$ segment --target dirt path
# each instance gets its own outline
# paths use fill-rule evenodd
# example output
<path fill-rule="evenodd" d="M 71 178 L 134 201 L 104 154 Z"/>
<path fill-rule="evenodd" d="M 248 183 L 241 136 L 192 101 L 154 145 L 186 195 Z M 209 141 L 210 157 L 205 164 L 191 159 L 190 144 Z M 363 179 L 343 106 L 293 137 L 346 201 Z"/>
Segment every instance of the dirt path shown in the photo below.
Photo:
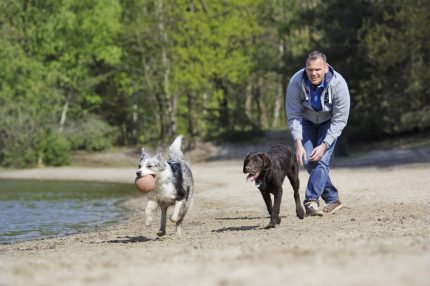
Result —
<path fill-rule="evenodd" d="M 135 199 L 126 204 L 136 211 L 127 223 L 107 229 L 60 238 L 28 242 L 11 245 L 0 245 L 0 285 L 129 285 L 364 285 L 430 285 L 430 242 L 429 238 L 430 212 L 430 164 L 424 163 L 384 167 L 332 168 L 331 175 L 341 194 L 345 207 L 334 215 L 319 217 L 310 217 L 300 220 L 295 217 L 292 189 L 285 183 L 281 213 L 282 221 L 278 228 L 271 230 L 262 229 L 269 222 L 263 201 L 254 185 L 245 182 L 245 177 L 241 172 L 242 162 L 238 160 L 197 164 L 193 166 L 196 185 L 195 204 L 184 222 L 184 234 L 182 239 L 175 237 L 173 224 L 168 224 L 168 235 L 163 239 L 156 239 L 157 223 L 150 227 L 144 227 L 144 197 Z M 66 179 L 71 178 L 89 179 L 94 178 L 109 178 L 114 181 L 132 182 L 134 169 L 87 169 L 61 168 L 21 171 L 3 173 L 2 177 L 30 177 Z M 301 193 L 302 199 L 307 176 L 303 170 L 301 176 Z"/>

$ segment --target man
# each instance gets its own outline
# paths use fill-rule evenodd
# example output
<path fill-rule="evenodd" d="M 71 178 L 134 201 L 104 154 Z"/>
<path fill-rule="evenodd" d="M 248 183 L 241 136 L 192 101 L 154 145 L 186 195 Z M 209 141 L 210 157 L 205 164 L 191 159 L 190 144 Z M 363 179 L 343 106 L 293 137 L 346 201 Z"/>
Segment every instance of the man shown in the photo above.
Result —
<path fill-rule="evenodd" d="M 289 83 L 286 96 L 286 111 L 288 119 L 288 124 L 295 143 L 296 159 L 301 166 L 305 166 L 309 174 L 309 180 L 306 188 L 304 204 L 307 216 L 321 216 L 325 213 L 332 214 L 342 207 L 337 189 L 333 185 L 329 176 L 329 164 L 337 139 L 346 125 L 349 114 L 350 104 L 350 97 L 347 84 L 343 77 L 327 64 L 326 56 L 322 52 L 314 51 L 308 55 L 305 68 L 294 74 Z M 322 211 L 318 208 L 320 196 L 326 204 Z"/>

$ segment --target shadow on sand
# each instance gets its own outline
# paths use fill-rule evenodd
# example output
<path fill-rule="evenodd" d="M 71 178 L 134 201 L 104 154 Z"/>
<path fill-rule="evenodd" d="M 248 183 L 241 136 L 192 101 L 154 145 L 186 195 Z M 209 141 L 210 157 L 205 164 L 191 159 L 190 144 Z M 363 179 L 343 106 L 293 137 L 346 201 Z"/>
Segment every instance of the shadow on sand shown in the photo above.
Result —
<path fill-rule="evenodd" d="M 246 231 L 254 230 L 261 227 L 257 225 L 253 225 L 255 226 L 248 226 L 232 227 L 228 227 L 222 228 L 215 230 L 210 231 L 212 232 L 221 233 L 225 232 L 229 232 Z"/>
<path fill-rule="evenodd" d="M 225 221 L 234 220 L 249 220 L 264 219 L 269 218 L 268 216 L 252 217 L 242 216 L 244 217 L 218 217 L 214 219 L 217 220 L 227 220 Z"/>
<path fill-rule="evenodd" d="M 153 240 L 144 236 L 140 236 L 132 237 L 127 236 L 125 237 L 121 237 L 118 239 L 106 241 L 106 243 L 132 243 L 147 242 Z"/>

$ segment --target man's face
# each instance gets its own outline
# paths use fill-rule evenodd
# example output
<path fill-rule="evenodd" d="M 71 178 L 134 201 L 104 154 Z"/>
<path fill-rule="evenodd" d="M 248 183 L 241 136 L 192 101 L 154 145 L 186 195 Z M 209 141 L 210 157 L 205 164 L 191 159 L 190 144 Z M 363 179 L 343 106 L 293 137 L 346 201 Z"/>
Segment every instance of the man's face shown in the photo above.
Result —
<path fill-rule="evenodd" d="M 328 70 L 328 65 L 320 58 L 318 58 L 314 60 L 308 60 L 306 64 L 306 71 L 308 78 L 313 85 L 317 85 L 321 84 L 324 79 L 325 74 Z"/>

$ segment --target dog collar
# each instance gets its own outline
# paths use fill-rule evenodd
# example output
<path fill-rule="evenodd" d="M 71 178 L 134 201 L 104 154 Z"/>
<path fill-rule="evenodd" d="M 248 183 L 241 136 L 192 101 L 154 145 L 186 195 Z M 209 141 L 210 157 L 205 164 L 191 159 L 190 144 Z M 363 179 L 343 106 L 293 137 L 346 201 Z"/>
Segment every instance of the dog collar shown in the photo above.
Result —
<path fill-rule="evenodd" d="M 263 182 L 261 179 L 259 182 L 255 181 L 255 183 L 256 187 L 260 187 Z"/>

